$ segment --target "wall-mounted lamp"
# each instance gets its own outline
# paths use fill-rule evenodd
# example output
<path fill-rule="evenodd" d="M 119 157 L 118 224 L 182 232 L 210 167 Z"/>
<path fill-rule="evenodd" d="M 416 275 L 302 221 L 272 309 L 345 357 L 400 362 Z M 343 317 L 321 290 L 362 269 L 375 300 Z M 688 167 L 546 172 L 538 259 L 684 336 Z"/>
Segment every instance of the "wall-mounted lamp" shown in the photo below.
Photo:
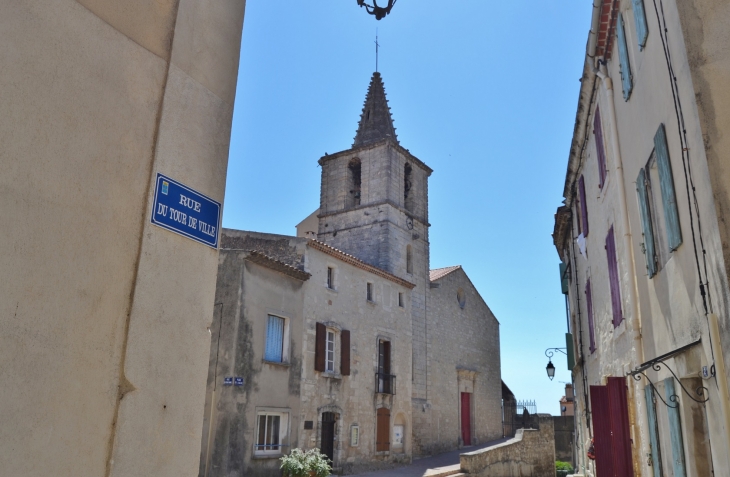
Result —
<path fill-rule="evenodd" d="M 555 367 L 552 362 L 551 359 L 554 355 L 554 351 L 559 351 L 567 356 L 567 348 L 549 348 L 545 350 L 545 354 L 549 359 L 549 361 L 546 367 L 547 374 L 550 380 L 552 381 L 554 377 L 555 373 Z"/>

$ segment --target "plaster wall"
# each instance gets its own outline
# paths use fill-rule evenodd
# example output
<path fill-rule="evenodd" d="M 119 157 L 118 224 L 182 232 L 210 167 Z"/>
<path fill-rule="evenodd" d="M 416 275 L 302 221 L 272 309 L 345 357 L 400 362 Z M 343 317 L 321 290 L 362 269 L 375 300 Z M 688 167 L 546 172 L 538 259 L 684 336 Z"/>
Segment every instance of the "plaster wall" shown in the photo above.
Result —
<path fill-rule="evenodd" d="M 389 467 L 398 462 L 410 462 L 412 453 L 411 392 L 411 292 L 408 288 L 339 260 L 318 250 L 307 248 L 307 270 L 313 276 L 305 285 L 304 313 L 305 317 L 301 380 L 301 415 L 298 431 L 301 445 L 308 448 L 321 447 L 321 422 L 323 411 L 336 413 L 334 466 L 346 473 L 350 473 Z M 337 331 L 349 330 L 351 343 L 351 375 L 343 376 L 339 370 L 341 351 L 338 343 L 335 347 L 335 373 L 323 373 L 314 370 L 316 327 L 317 321 Z M 378 343 L 381 339 L 391 342 L 391 374 L 396 375 L 396 391 L 395 395 L 376 393 L 375 377 L 378 367 Z M 389 452 L 376 452 L 376 412 L 379 407 L 389 408 L 391 417 L 391 447 Z M 403 425 L 405 430 L 403 447 L 395 447 L 392 433 L 394 424 Z M 335 281 L 334 290 L 327 288 L 327 267 L 334 267 Z M 353 446 L 349 435 L 353 426 L 359 426 L 359 442 Z M 368 282 L 373 284 L 373 301 L 367 301 L 366 286 Z M 313 430 L 304 430 L 304 421 L 314 421 Z M 398 293 L 403 293 L 403 307 L 399 306 Z"/>
<path fill-rule="evenodd" d="M 207 390 L 201 446 L 199 476 L 204 477 L 239 475 L 272 475 L 278 471 L 280 454 L 267 456 L 256 456 L 254 448 L 257 436 L 257 413 L 264 410 L 288 413 L 289 418 L 280 443 L 293 448 L 298 446 L 299 402 L 303 324 L 304 282 L 247 260 L 248 251 L 222 249 L 216 291 L 216 309 L 212 327 Z M 268 315 L 278 316 L 286 320 L 284 363 L 274 364 L 264 360 Z M 243 377 L 243 386 L 223 384 L 225 377 Z"/>
<path fill-rule="evenodd" d="M 0 201 L 0 218 L 9 225 L 0 235 L 0 274 L 0 369 L 0 460 L 8 476 L 195 475 L 206 371 L 218 251 L 149 224 L 153 177 L 159 171 L 223 203 L 232 113 L 245 2 L 135 1 L 122 7 L 116 2 L 102 0 L 17 2 L 6 5 L 0 20 L 0 36 L 9 47 L 0 51 L 3 114 L 0 120 Z"/>
<path fill-rule="evenodd" d="M 461 268 L 434 282 L 439 288 L 429 288 L 428 308 L 429 378 L 429 400 L 421 404 L 414 400 L 414 425 L 419 454 L 432 454 L 464 446 L 461 431 L 461 392 L 471 393 L 471 444 L 475 445 L 502 438 L 501 400 L 502 396 L 499 346 L 499 323 Z M 456 296 L 460 289 L 465 296 L 463 309 Z"/>
<path fill-rule="evenodd" d="M 727 316 L 727 283 L 716 209 L 719 195 L 714 193 L 705 150 L 706 145 L 696 99 L 702 99 L 693 86 L 693 67 L 689 61 L 682 32 L 682 20 L 675 1 L 662 1 L 662 21 L 666 21 L 667 32 L 659 25 L 653 2 L 645 2 L 649 34 L 645 48 L 640 50 L 637 43 L 632 2 L 622 1 L 619 9 L 624 18 L 634 88 L 628 101 L 623 99 L 617 47 L 608 63 L 608 73 L 613 81 L 613 97 L 608 96 L 609 90 L 599 86 L 598 101 L 602 113 L 609 171 L 608 194 L 614 194 L 613 205 L 588 193 L 588 214 L 591 229 L 585 258 L 576 251 L 575 274 L 571 283 L 571 305 L 576 347 L 585 358 L 583 371 L 587 376 L 587 385 L 602 384 L 605 376 L 623 375 L 643 362 L 700 339 L 703 344 L 665 362 L 681 378 L 697 376 L 703 364 L 710 362 L 712 354 L 702 298 L 691 223 L 695 224 L 698 257 L 705 276 L 701 239 L 704 243 L 709 295 L 708 306 L 720 316 Z M 649 279 L 643 252 L 644 242 L 636 192 L 636 182 L 640 169 L 646 166 L 654 149 L 653 138 L 660 124 L 665 124 L 683 241 L 675 252 L 666 252 L 656 275 Z M 625 323 L 613 330 L 605 257 L 602 244 L 590 237 L 598 231 L 597 238 L 605 239 L 604 225 L 608 220 L 621 221 L 617 192 L 610 192 L 623 173 L 630 230 L 621 233 L 629 233 L 635 259 L 632 265 L 628 251 L 621 248 L 620 235 L 616 236 Z M 635 456 L 648 454 L 646 414 L 643 389 L 647 382 L 630 380 L 629 394 L 632 429 Z M 660 32 L 664 33 L 677 83 L 677 95 L 687 136 L 688 160 L 684 162 L 674 98 Z M 708 433 L 713 447 L 712 458 L 715 469 L 728 469 L 727 453 L 719 450 L 725 440 L 721 419 L 710 419 Z M 591 276 L 597 351 L 590 354 L 584 290 L 585 280 Z M 615 104 L 623 171 L 617 170 L 616 151 L 611 151 L 607 108 L 611 99 Z M 683 414 L 685 455 L 690 455 L 703 437 L 701 432 L 695 433 L 690 414 Z M 597 184 L 594 138 L 591 134 L 583 169 L 587 184 Z M 721 416 L 717 387 L 708 386 L 709 400 L 706 406 L 708 416 Z M 627 292 L 635 280 L 640 319 L 632 319 L 633 304 L 627 301 Z M 651 470 L 644 459 L 635 458 L 635 473 L 648 476 Z M 664 366 L 660 372 L 648 371 L 648 375 L 655 383 L 671 376 Z M 688 469 L 688 475 L 702 475 L 707 464 L 697 463 Z M 696 203 L 685 175 L 685 164 L 691 169 Z M 578 396 L 587 396 L 581 379 L 576 382 Z M 577 294 L 580 300 L 581 326 L 577 322 Z M 628 338 L 630 334 L 641 337 L 641 345 Z M 697 227 L 698 214 L 702 225 L 701 235 Z M 659 234 L 658 240 L 666 242 L 666 236 Z M 666 434 L 663 438 L 667 446 L 669 439 Z M 661 204 L 656 212 L 663 213 Z M 584 438 L 588 433 L 581 429 Z"/>

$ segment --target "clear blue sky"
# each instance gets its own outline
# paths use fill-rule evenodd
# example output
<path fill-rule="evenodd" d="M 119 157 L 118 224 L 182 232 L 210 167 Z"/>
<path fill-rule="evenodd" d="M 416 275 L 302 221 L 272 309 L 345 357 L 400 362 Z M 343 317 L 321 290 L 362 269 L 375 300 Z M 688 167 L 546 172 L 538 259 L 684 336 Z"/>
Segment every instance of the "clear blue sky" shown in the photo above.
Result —
<path fill-rule="evenodd" d="M 430 180 L 431 268 L 461 264 L 500 322 L 502 377 L 519 399 L 536 399 L 539 412 L 559 413 L 558 401 L 570 376 L 563 355 L 556 357 L 557 376 L 552 382 L 547 379 L 545 348 L 565 346 L 566 321 L 564 299 L 559 290 L 558 257 L 551 240 L 555 209 L 560 206 L 591 12 L 590 0 L 521 0 L 499 1 L 471 0 L 399 0 L 390 15 L 379 22 L 356 5 L 356 0 L 247 0 L 223 220 L 224 227 L 294 235 L 295 225 L 319 206 L 320 170 L 316 161 L 324 154 L 350 149 L 375 61 L 374 39 L 377 26 L 381 46 L 379 63 L 400 143 L 435 170 Z"/>

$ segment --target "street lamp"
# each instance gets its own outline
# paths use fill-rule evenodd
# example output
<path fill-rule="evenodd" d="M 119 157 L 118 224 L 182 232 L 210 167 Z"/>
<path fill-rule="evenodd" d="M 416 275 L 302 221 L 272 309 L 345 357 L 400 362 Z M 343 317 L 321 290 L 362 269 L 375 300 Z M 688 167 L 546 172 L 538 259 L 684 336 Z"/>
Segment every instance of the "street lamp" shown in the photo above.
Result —
<path fill-rule="evenodd" d="M 545 354 L 549 359 L 549 361 L 546 367 L 547 374 L 550 380 L 552 381 L 554 377 L 555 373 L 555 367 L 552 362 L 551 359 L 554 355 L 554 351 L 559 351 L 567 356 L 566 348 L 549 348 L 545 350 Z"/>
<path fill-rule="evenodd" d="M 358 5 L 361 7 L 365 7 L 367 12 L 368 13 L 375 16 L 376 20 L 380 20 L 390 13 L 397 0 L 388 0 L 388 7 L 381 7 L 377 5 L 377 0 L 372 0 L 372 4 L 366 3 L 365 0 L 357 0 Z"/>

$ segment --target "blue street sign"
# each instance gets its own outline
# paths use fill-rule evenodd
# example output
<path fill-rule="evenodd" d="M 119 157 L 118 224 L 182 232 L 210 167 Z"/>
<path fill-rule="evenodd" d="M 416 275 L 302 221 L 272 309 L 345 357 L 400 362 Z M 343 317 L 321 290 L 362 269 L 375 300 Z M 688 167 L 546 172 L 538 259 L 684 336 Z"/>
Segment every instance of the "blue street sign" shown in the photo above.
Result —
<path fill-rule="evenodd" d="M 151 222 L 154 224 L 214 248 L 218 248 L 221 210 L 221 204 L 201 194 L 178 182 L 158 173 L 156 180 Z"/>
<path fill-rule="evenodd" d="M 231 377 L 224 377 L 224 385 L 232 385 L 233 383 L 233 378 Z"/>
<path fill-rule="evenodd" d="M 244 382 L 243 378 L 241 377 L 235 377 L 235 385 L 238 386 L 243 386 Z"/>

